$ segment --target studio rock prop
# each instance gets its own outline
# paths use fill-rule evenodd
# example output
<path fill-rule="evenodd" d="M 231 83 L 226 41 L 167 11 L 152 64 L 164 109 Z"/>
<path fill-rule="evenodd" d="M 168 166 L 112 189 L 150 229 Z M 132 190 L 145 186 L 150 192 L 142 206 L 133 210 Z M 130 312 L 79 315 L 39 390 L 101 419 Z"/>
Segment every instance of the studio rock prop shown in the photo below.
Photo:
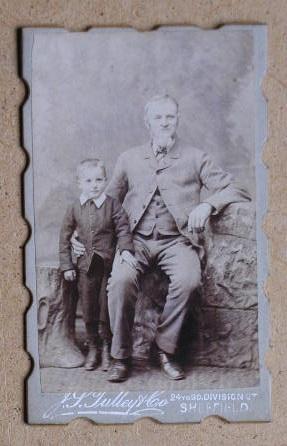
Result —
<path fill-rule="evenodd" d="M 130 423 L 147 416 L 164 423 L 199 422 L 207 416 L 216 415 L 231 421 L 270 421 L 270 377 L 263 360 L 268 347 L 268 320 L 267 301 L 263 289 L 267 274 L 267 246 L 261 223 L 266 210 L 266 172 L 261 157 L 266 134 L 266 106 L 260 87 L 266 70 L 266 28 L 262 26 L 226 26 L 214 31 L 205 31 L 192 27 L 164 27 L 144 33 L 129 29 L 94 29 L 84 33 L 73 33 L 63 30 L 34 28 L 22 30 L 23 78 L 30 91 L 23 108 L 24 147 L 29 157 L 29 166 L 25 174 L 25 215 L 32 229 L 31 236 L 25 247 L 26 284 L 32 295 L 32 302 L 27 314 L 27 349 L 33 360 L 33 367 L 27 381 L 28 422 L 34 424 L 63 424 L 79 417 L 86 417 L 98 423 Z M 135 308 L 134 324 L 130 334 L 132 341 L 131 369 L 128 379 L 120 383 L 109 383 L 107 374 L 98 367 L 90 372 L 84 369 L 87 351 L 82 307 L 76 283 L 64 280 L 58 261 L 58 241 L 61 221 L 65 208 L 78 194 L 74 181 L 75 166 L 83 159 L 96 157 L 104 160 L 111 178 L 118 155 L 147 138 L 143 117 L 144 107 L 149 98 L 166 91 L 179 102 L 180 119 L 177 134 L 196 147 L 211 154 L 219 164 L 249 190 L 252 200 L 232 203 L 210 217 L 198 238 L 205 254 L 201 259 L 202 282 L 193 295 L 181 332 L 175 357 L 185 370 L 186 379 L 178 381 L 169 380 L 160 370 L 155 339 L 169 287 L 169 277 L 154 263 L 140 276 L 140 289 Z M 203 191 L 201 201 L 206 200 L 210 191 Z"/>

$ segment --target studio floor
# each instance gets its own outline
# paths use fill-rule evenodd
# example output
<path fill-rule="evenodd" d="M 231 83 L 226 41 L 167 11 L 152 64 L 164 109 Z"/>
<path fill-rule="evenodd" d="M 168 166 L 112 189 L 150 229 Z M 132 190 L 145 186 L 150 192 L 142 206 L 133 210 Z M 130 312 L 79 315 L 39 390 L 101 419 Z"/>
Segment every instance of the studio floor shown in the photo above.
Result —
<path fill-rule="evenodd" d="M 99 368 L 93 371 L 85 371 L 84 367 L 71 369 L 57 368 L 45 368 L 41 369 L 41 382 L 43 392 L 56 392 L 108 390 L 112 392 L 119 390 L 127 390 L 131 391 L 140 390 L 188 390 L 240 388 L 245 388 L 258 386 L 259 374 L 256 370 L 234 369 L 230 369 L 210 367 L 196 367 L 185 369 L 186 373 L 186 379 L 179 381 L 173 381 L 166 378 L 158 367 L 153 366 L 148 369 L 140 370 L 134 367 L 128 380 L 122 383 L 111 383 L 107 381 L 108 372 L 103 372 Z"/>

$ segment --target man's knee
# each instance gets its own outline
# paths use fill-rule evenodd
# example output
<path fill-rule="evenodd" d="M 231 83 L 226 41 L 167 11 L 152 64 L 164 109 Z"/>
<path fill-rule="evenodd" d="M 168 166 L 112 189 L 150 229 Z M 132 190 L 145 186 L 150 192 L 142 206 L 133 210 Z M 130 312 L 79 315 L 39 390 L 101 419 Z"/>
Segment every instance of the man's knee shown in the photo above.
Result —
<path fill-rule="evenodd" d="M 112 287 L 116 287 L 119 291 L 120 288 L 121 290 L 134 285 L 137 283 L 137 272 L 132 267 L 128 266 L 126 266 L 128 267 L 120 268 L 113 270 L 110 278 L 108 282 L 108 289 Z"/>
<path fill-rule="evenodd" d="M 171 282 L 171 284 L 179 293 L 183 298 L 189 298 L 192 294 L 201 284 L 201 271 L 192 272 L 189 270 L 182 269 L 184 270 L 181 271 L 176 275 L 175 276 Z"/>
<path fill-rule="evenodd" d="M 134 301 L 137 294 L 138 286 L 138 276 L 137 271 L 128 265 L 121 264 L 122 267 L 116 268 L 113 270 L 107 286 L 108 296 L 108 300 L 109 308 L 124 307 Z"/>

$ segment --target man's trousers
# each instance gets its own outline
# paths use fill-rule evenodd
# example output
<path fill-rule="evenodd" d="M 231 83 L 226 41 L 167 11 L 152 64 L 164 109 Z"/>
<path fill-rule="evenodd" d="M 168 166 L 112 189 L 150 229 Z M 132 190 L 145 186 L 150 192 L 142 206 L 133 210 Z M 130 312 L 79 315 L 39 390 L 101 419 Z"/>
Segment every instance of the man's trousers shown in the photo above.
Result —
<path fill-rule="evenodd" d="M 182 326 L 190 304 L 190 300 L 194 291 L 201 284 L 201 268 L 199 259 L 196 251 L 187 239 L 181 235 L 171 236 L 146 236 L 135 234 L 134 239 L 135 253 L 138 263 L 138 269 L 134 268 L 120 258 L 120 253 L 116 254 L 110 279 L 108 285 L 108 304 L 111 330 L 113 335 L 112 340 L 111 355 L 117 359 L 124 359 L 130 357 L 132 353 L 132 333 L 135 305 L 138 294 L 141 274 L 152 264 L 159 266 L 169 279 L 169 287 L 162 313 L 160 317 L 155 340 L 158 347 L 167 353 L 174 354 L 176 350 Z"/>

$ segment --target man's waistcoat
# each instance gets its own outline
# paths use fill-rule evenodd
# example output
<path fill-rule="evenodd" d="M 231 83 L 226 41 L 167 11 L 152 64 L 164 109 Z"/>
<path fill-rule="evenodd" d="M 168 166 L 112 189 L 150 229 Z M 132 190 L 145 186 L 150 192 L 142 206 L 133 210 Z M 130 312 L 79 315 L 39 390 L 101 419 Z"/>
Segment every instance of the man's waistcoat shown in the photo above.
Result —
<path fill-rule="evenodd" d="M 135 229 L 135 231 L 141 234 L 146 235 L 151 235 L 154 230 L 163 235 L 175 235 L 179 233 L 177 226 L 173 217 L 166 206 L 162 197 L 158 189 L 157 189 L 150 202 L 146 210 Z"/>

